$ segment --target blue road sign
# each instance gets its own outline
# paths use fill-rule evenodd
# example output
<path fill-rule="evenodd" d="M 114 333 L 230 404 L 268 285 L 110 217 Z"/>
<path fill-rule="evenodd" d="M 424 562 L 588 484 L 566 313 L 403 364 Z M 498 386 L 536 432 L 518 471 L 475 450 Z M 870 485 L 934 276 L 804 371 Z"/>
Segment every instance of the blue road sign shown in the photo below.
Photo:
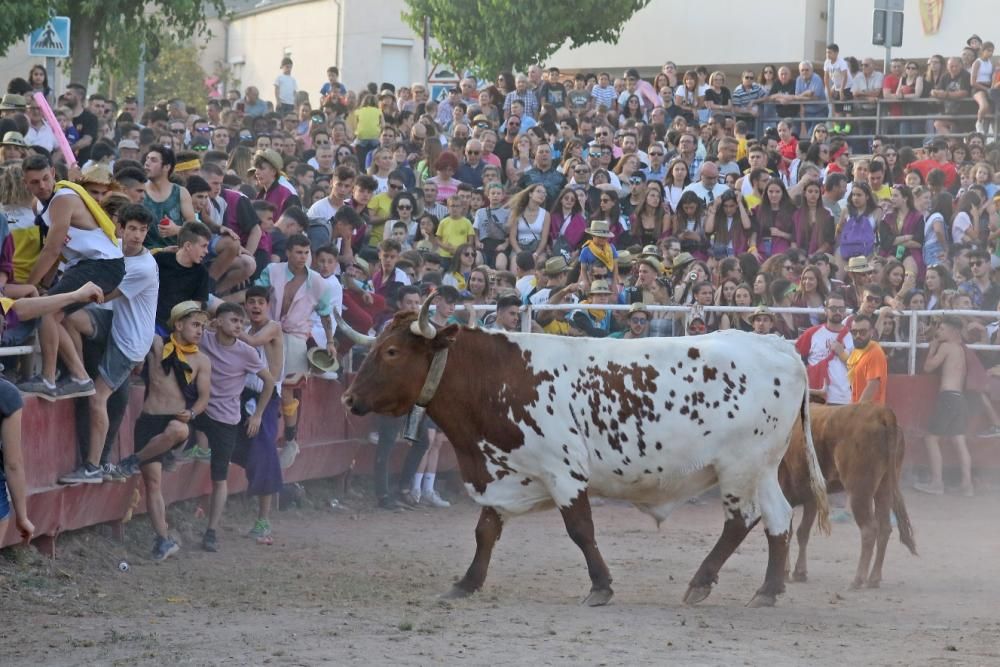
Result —
<path fill-rule="evenodd" d="M 70 56 L 70 19 L 66 17 L 50 17 L 44 25 L 32 32 L 29 38 L 29 47 L 28 52 L 30 56 L 65 58 Z"/>

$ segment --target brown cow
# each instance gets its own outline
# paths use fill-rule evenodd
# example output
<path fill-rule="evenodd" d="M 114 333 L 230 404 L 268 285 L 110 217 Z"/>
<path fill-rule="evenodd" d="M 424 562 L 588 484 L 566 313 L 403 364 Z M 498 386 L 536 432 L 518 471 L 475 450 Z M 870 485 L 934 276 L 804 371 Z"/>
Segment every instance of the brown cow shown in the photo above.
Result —
<path fill-rule="evenodd" d="M 912 528 L 899 484 L 899 477 L 904 451 L 903 435 L 893 412 L 880 404 L 864 403 L 841 406 L 813 405 L 810 415 L 814 445 L 829 492 L 846 491 L 855 520 L 861 532 L 862 546 L 856 575 L 851 587 L 856 590 L 864 585 L 874 589 L 880 585 L 885 552 L 892 531 L 890 513 L 895 512 L 901 541 L 913 554 L 917 554 Z M 816 512 L 809 486 L 809 480 L 802 428 L 799 422 L 794 430 L 791 443 L 779 468 L 779 483 L 792 506 L 803 505 L 803 516 L 797 531 L 799 550 L 791 581 L 807 580 L 806 550 Z M 870 574 L 868 570 L 876 543 L 877 550 Z"/>

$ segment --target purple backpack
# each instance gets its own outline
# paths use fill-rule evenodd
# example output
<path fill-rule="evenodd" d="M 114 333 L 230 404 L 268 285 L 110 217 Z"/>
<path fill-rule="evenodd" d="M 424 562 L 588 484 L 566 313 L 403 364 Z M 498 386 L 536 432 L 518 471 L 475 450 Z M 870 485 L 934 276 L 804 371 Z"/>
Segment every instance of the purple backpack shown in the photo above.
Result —
<path fill-rule="evenodd" d="M 860 256 L 868 257 L 873 253 L 876 241 L 875 231 L 871 223 L 871 218 L 866 215 L 850 215 L 843 225 L 840 236 L 840 255 L 845 259 Z"/>

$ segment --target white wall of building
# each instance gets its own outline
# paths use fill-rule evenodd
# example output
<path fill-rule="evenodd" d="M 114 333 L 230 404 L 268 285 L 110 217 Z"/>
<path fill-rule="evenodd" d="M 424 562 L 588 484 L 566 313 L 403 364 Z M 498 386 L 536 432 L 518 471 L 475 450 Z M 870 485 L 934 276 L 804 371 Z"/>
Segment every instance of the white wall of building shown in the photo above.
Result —
<path fill-rule="evenodd" d="M 919 9 L 919 0 L 904 0 L 904 26 L 902 46 L 893 48 L 893 57 L 924 59 L 933 54 L 952 56 L 959 55 L 968 37 L 975 33 L 985 40 L 997 42 L 1000 38 L 1000 3 L 996 0 L 945 0 L 938 33 L 930 35 L 924 35 Z M 860 57 L 869 56 L 879 60 L 884 57 L 884 47 L 871 44 L 873 13 L 873 3 L 869 0 L 838 0 L 834 16 L 835 40 L 841 48 L 842 54 Z"/>
<path fill-rule="evenodd" d="M 645 75 L 657 71 L 666 60 L 672 60 L 682 67 L 700 65 L 740 65 L 748 63 L 792 62 L 822 56 L 826 29 L 825 0 L 720 0 L 709 3 L 680 0 L 655 0 L 635 14 L 626 24 L 617 44 L 593 43 L 574 49 L 564 46 L 551 57 L 548 63 L 564 69 L 592 71 L 606 69 L 616 76 L 626 67 L 637 67 Z"/>

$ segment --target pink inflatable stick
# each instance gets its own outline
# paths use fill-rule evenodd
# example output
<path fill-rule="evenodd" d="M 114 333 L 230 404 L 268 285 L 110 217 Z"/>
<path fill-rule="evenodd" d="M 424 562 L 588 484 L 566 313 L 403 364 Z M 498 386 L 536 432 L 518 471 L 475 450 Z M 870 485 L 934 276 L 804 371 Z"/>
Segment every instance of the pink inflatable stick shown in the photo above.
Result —
<path fill-rule="evenodd" d="M 61 127 L 45 97 L 41 92 L 35 92 L 33 96 L 41 111 L 44 119 L 51 129 L 55 137 L 57 144 L 70 168 L 76 165 L 77 161 L 70 145 Z"/>

